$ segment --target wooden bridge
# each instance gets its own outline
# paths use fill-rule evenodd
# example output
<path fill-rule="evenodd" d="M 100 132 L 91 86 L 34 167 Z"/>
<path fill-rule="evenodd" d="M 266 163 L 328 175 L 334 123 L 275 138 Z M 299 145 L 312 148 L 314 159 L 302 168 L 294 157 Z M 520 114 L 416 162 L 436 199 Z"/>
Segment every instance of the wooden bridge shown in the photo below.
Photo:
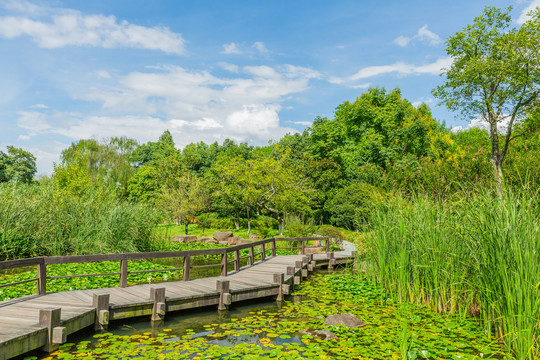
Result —
<path fill-rule="evenodd" d="M 67 336 L 88 327 L 98 330 L 106 329 L 109 321 L 149 315 L 152 321 L 163 320 L 167 312 L 217 305 L 218 310 L 225 310 L 233 303 L 245 300 L 273 296 L 280 301 L 315 268 L 326 266 L 331 269 L 338 264 L 353 263 L 354 253 L 330 252 L 329 238 L 273 238 L 225 248 L 186 251 L 47 257 L 40 257 L 0 262 L 0 270 L 34 266 L 38 268 L 36 278 L 0 286 L 5 287 L 35 281 L 38 294 L 0 302 L 0 360 L 6 360 L 36 349 L 48 352 L 55 350 L 61 344 L 67 341 Z M 47 279 L 114 275 L 119 276 L 119 286 L 114 288 L 81 290 L 47 293 Z M 76 274 L 63 276 L 47 277 L 47 265 L 60 264 L 98 262 L 119 261 L 120 272 L 104 274 Z M 156 284 L 147 284 L 128 286 L 129 273 L 147 273 L 159 271 L 177 271 L 182 273 L 183 281 L 173 281 Z M 178 268 L 137 271 L 129 271 L 129 261 L 160 259 L 164 258 L 182 258 L 182 266 Z M 221 276 L 190 279 L 191 269 L 214 267 L 221 267 Z M 301 243 L 293 248 L 298 250 L 298 255 L 286 255 L 276 256 L 277 242 Z M 216 264 L 192 265 L 192 258 L 213 256 L 222 260 Z M 319 247 L 310 244 L 324 240 L 323 253 L 305 255 L 309 248 Z M 249 250 L 249 255 L 241 257 L 240 250 Z"/>

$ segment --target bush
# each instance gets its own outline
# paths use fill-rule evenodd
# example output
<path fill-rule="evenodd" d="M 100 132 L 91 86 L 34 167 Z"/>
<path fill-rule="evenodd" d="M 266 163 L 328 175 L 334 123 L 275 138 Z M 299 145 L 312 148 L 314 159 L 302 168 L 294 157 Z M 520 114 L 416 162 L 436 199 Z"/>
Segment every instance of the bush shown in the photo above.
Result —
<path fill-rule="evenodd" d="M 311 236 L 315 231 L 315 227 L 312 221 L 305 224 L 298 216 L 287 215 L 285 219 L 285 235 L 289 237 L 304 237 Z"/>
<path fill-rule="evenodd" d="M 324 226 L 326 227 L 322 227 L 317 230 L 317 234 L 323 236 L 328 237 L 337 244 L 340 245 L 343 240 L 344 240 L 344 236 L 342 232 L 338 229 L 334 227 L 330 226 Z"/>

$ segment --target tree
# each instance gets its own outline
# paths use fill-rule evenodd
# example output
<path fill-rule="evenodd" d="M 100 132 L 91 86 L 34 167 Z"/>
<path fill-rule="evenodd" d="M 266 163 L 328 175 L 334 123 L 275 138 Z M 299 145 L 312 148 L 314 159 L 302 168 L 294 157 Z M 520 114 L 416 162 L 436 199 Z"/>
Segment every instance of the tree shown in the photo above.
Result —
<path fill-rule="evenodd" d="M 530 19 L 519 27 L 510 28 L 511 18 L 509 14 L 511 7 L 503 10 L 492 7 L 486 7 L 483 13 L 475 19 L 473 24 L 467 26 L 446 40 L 446 51 L 454 60 L 452 65 L 442 73 L 447 81 L 432 92 L 452 111 L 460 110 L 462 114 L 474 118 L 479 116 L 489 124 L 491 144 L 491 159 L 499 190 L 501 189 L 503 179 L 502 166 L 508 151 L 510 142 L 514 139 L 513 128 L 536 103 L 540 90 L 540 8 L 530 13 Z M 505 130 L 499 128 L 504 124 Z"/>
<path fill-rule="evenodd" d="M 11 146 L 7 146 L 8 154 L 0 151 L 0 182 L 6 182 L 10 181 L 27 183 L 31 183 L 36 172 L 37 172 L 36 163 L 35 164 L 36 159 L 34 155 L 22 149 Z"/>
<path fill-rule="evenodd" d="M 175 186 L 161 189 L 158 201 L 162 208 L 169 212 L 172 218 L 181 219 L 185 226 L 185 234 L 188 235 L 188 226 L 191 220 L 195 218 L 200 213 L 207 209 L 210 204 L 210 196 L 204 183 L 197 177 L 187 172 L 179 177 Z"/>

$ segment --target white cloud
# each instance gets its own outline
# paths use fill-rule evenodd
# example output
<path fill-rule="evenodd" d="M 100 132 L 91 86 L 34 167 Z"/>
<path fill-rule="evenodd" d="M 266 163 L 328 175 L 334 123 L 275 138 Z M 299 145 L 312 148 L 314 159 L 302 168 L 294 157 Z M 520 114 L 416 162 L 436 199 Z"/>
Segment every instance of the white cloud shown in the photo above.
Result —
<path fill-rule="evenodd" d="M 472 128 L 477 128 L 488 131 L 490 130 L 490 126 L 488 121 L 481 117 L 473 118 L 465 128 L 461 126 L 456 126 L 451 129 L 452 132 L 456 132 L 464 130 L 468 130 Z M 511 119 L 511 116 L 503 114 L 501 120 L 497 124 L 497 128 L 500 134 L 506 134 L 507 128 L 508 130 L 508 125 Z"/>
<path fill-rule="evenodd" d="M 392 41 L 400 47 L 405 47 L 413 40 L 418 40 L 429 44 L 435 46 L 441 44 L 442 42 L 441 38 L 436 34 L 429 30 L 427 25 L 423 25 L 417 32 L 413 37 L 407 37 L 402 35 Z"/>
<path fill-rule="evenodd" d="M 224 69 L 230 72 L 234 73 L 238 73 L 239 71 L 239 67 L 236 65 L 224 62 L 220 62 L 218 65 Z"/>
<path fill-rule="evenodd" d="M 421 65 L 414 65 L 402 62 L 395 63 L 391 65 L 371 66 L 363 68 L 349 78 L 349 80 L 355 80 L 364 79 L 388 73 L 397 73 L 401 75 L 408 75 L 431 74 L 437 75 L 441 73 L 441 69 L 449 67 L 453 61 L 449 56 L 445 58 L 441 58 L 432 63 Z"/>
<path fill-rule="evenodd" d="M 237 69 L 239 74 L 219 77 L 207 71 L 191 71 L 175 66 L 148 68 L 147 72 L 134 72 L 121 76 L 113 74 L 101 84 L 69 90 L 73 98 L 102 104 L 96 111 L 100 115 L 86 115 L 55 112 L 48 108 L 46 112 L 21 112 L 18 122 L 19 127 L 27 132 L 21 136 L 48 135 L 62 135 L 71 141 L 84 138 L 104 138 L 114 136 L 126 136 L 134 138 L 140 142 L 155 141 L 166 128 L 170 130 L 177 145 L 182 147 L 194 141 L 222 141 L 226 138 L 262 145 L 273 139 L 278 139 L 287 133 L 297 132 L 292 128 L 281 125 L 279 115 L 283 102 L 290 99 L 293 94 L 308 90 L 310 80 L 322 76 L 317 72 L 308 68 L 286 65 L 276 67 L 262 66 L 248 66 Z"/>
<path fill-rule="evenodd" d="M 106 79 L 110 79 L 111 77 L 110 73 L 108 71 L 104 70 L 98 70 L 100 71 L 96 71 L 95 75 L 99 78 Z"/>
<path fill-rule="evenodd" d="M 264 43 L 262 42 L 256 42 L 251 46 L 261 53 L 268 53 L 269 51 L 266 47 Z"/>
<path fill-rule="evenodd" d="M 399 36 L 399 37 L 393 40 L 394 43 L 402 47 L 403 47 L 407 46 L 412 39 L 408 37 L 403 36 Z"/>
<path fill-rule="evenodd" d="M 535 8 L 540 7 L 540 0 L 532 0 L 530 4 L 522 11 L 518 19 L 517 18 L 517 23 L 521 25 L 522 24 L 526 22 L 530 18 L 527 14 L 531 11 L 537 9 Z"/>
<path fill-rule="evenodd" d="M 42 104 L 37 104 L 30 106 L 30 108 L 37 109 L 48 109 L 49 107 L 49 106 Z"/>
<path fill-rule="evenodd" d="M 185 43 L 181 34 L 171 32 L 169 28 L 161 26 L 147 27 L 132 24 L 126 21 L 118 21 L 114 16 L 96 15 L 86 15 L 76 10 L 56 8 L 40 8 L 27 3 L 23 3 L 19 6 L 10 6 L 8 9 L 24 13 L 22 15 L 0 17 L 0 36 L 11 39 L 23 36 L 28 36 L 42 48 L 59 48 L 69 46 L 85 46 L 109 48 L 127 47 L 161 51 L 172 54 L 183 54 L 185 50 Z"/>
<path fill-rule="evenodd" d="M 304 126 L 309 126 L 313 125 L 313 122 L 309 121 L 296 121 L 292 123 Z"/>
<path fill-rule="evenodd" d="M 222 53 L 227 54 L 237 54 L 235 55 L 243 54 L 243 53 L 239 48 L 237 44 L 233 42 L 231 42 L 231 43 L 223 45 L 223 49 Z"/>

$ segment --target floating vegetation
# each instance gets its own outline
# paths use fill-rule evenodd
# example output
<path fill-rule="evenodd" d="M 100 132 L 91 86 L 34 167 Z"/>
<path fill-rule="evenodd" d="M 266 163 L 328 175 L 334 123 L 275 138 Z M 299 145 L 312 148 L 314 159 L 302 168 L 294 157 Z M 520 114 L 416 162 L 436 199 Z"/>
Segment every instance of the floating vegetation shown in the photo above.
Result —
<path fill-rule="evenodd" d="M 169 320 L 149 330 L 139 330 L 124 325 L 121 332 L 96 334 L 92 341 L 83 341 L 76 344 L 63 344 L 58 351 L 46 356 L 47 360 L 68 359 L 320 359 L 479 359 L 483 358 L 512 359 L 503 353 L 499 344 L 486 336 L 474 320 L 457 316 L 444 317 L 422 306 L 410 304 L 401 304 L 393 300 L 381 288 L 370 282 L 358 279 L 354 274 L 334 274 L 328 275 L 315 275 L 311 281 L 303 283 L 301 288 L 295 292 L 293 299 L 302 297 L 301 301 L 286 301 L 276 310 L 254 310 L 242 317 L 223 317 L 222 321 L 212 320 L 208 323 L 200 322 L 190 329 L 177 331 L 173 322 Z M 364 320 L 368 324 L 361 328 L 347 328 L 343 326 L 328 326 L 323 324 L 325 317 L 337 313 L 350 313 Z M 330 331 L 336 335 L 336 339 L 326 340 L 317 334 L 317 330 Z"/>

